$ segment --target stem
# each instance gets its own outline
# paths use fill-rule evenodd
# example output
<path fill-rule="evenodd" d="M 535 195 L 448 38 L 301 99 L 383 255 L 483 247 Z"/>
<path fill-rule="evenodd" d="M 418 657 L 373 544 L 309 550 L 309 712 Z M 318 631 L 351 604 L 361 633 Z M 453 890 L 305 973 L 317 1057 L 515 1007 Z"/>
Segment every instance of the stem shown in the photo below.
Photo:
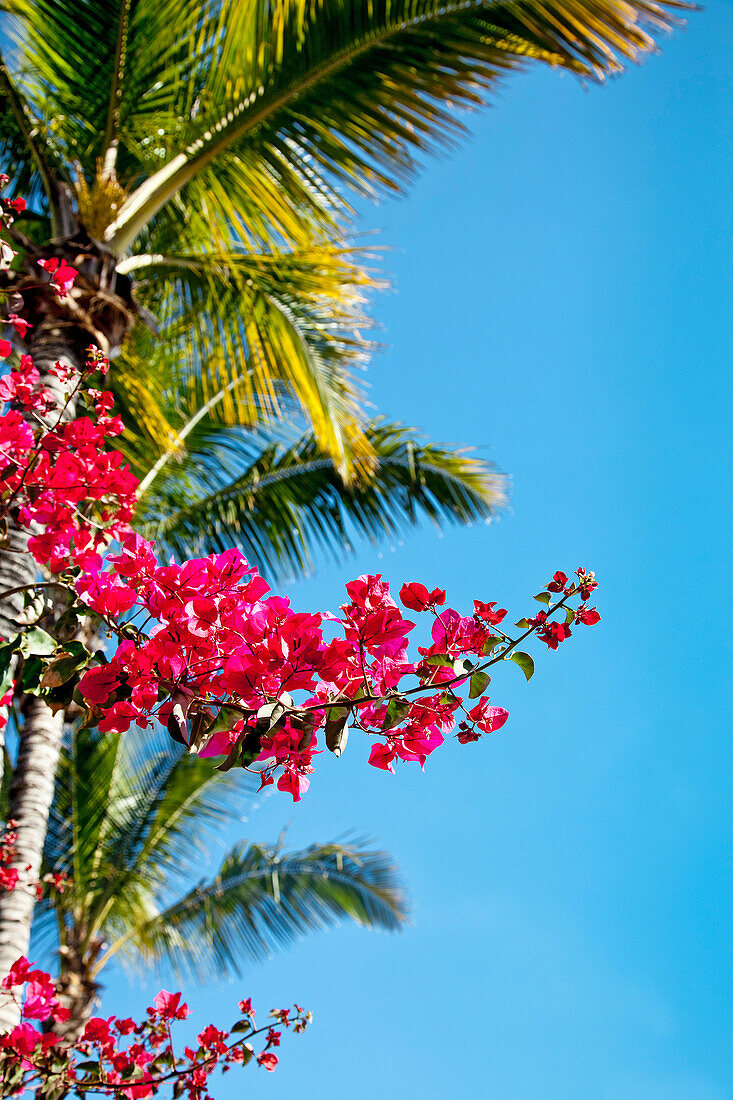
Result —
<path fill-rule="evenodd" d="M 15 594 L 26 591 L 33 591 L 39 588 L 43 588 L 56 587 L 64 589 L 68 591 L 74 591 L 68 583 L 54 581 L 40 582 L 41 581 L 31 584 L 23 585 L 0 592 L 0 600 Z"/>

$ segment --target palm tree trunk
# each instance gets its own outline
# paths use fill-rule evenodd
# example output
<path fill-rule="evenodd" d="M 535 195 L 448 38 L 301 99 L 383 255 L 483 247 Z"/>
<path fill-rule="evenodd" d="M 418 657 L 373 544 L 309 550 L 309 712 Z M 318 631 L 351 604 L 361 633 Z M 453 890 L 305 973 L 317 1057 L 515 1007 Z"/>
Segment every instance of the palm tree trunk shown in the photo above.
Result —
<path fill-rule="evenodd" d="M 18 759 L 10 795 L 11 815 L 17 822 L 16 867 L 20 875 L 15 890 L 0 894 L 0 972 L 5 976 L 17 958 L 28 954 L 31 925 L 35 901 L 34 883 L 38 882 L 49 811 L 53 796 L 55 775 L 63 731 L 63 710 L 53 714 L 41 699 L 30 697 L 20 740 Z M 0 1034 L 17 1024 L 17 1008 L 9 997 L 0 1001 Z"/>
<path fill-rule="evenodd" d="M 101 940 L 96 943 L 91 955 L 68 945 L 60 948 L 61 966 L 60 973 L 57 983 L 57 998 L 62 1006 L 69 1010 L 69 1018 L 62 1022 L 48 1022 L 48 1029 L 58 1036 L 73 1041 L 81 1035 L 87 1023 L 92 1017 L 95 1006 L 99 1001 L 102 987 L 90 974 L 94 960 L 104 945 Z"/>
<path fill-rule="evenodd" d="M 4 976 L 18 958 L 28 953 L 35 896 L 34 883 L 38 882 L 48 818 L 53 798 L 55 775 L 64 727 L 63 711 L 53 714 L 40 698 L 30 696 L 26 701 L 25 718 L 19 737 L 18 756 L 10 793 L 9 816 L 17 822 L 17 854 L 14 864 L 20 875 L 14 891 L 0 893 L 0 977 Z M 75 352 L 63 340 L 63 332 L 54 326 L 41 323 L 34 332 L 30 350 L 43 383 L 53 392 L 60 411 L 67 397 L 59 381 L 49 370 L 59 360 L 79 373 L 82 366 Z M 0 555 L 0 592 L 21 585 L 32 584 L 37 576 L 37 567 L 27 548 L 28 533 L 15 525 L 9 518 L 9 536 L 14 553 Z M 16 633 L 22 606 L 22 593 L 0 600 L 0 631 Z M 0 1002 L 0 1033 L 14 1026 L 18 1016 L 16 1007 L 7 994 Z M 75 413 L 71 405 L 66 408 L 65 417 L 71 418 Z"/>

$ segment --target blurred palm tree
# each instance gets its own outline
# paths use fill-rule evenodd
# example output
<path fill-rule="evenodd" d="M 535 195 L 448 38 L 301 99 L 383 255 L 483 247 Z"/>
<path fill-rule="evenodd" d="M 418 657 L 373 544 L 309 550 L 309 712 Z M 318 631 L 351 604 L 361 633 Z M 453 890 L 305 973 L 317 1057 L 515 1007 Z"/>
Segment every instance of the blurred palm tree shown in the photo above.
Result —
<path fill-rule="evenodd" d="M 52 888 L 35 910 L 34 951 L 59 952 L 61 997 L 72 1012 L 64 1033 L 77 1035 L 91 1015 L 101 989 L 100 974 L 114 959 L 139 970 L 167 968 L 178 978 L 192 977 L 200 983 L 216 976 L 241 975 L 246 961 L 257 961 L 308 933 L 350 919 L 367 928 L 398 929 L 408 916 L 405 897 L 390 857 L 357 840 L 336 842 L 289 851 L 281 841 L 274 845 L 237 843 L 225 854 L 215 874 L 191 886 L 207 854 L 212 835 L 242 815 L 243 808 L 253 803 L 252 775 L 220 772 L 163 738 L 156 744 L 148 735 L 119 737 L 86 730 L 71 733 L 62 749 L 44 853 L 44 873 L 65 872 L 70 878 L 63 892 Z"/>

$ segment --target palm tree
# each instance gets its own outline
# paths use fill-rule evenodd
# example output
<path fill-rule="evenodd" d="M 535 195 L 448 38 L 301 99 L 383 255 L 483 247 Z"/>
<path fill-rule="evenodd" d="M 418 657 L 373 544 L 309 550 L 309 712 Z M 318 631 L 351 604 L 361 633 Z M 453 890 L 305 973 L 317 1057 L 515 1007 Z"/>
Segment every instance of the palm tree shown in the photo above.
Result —
<path fill-rule="evenodd" d="M 31 213 L 13 229 L 21 260 L 4 282 L 23 297 L 25 315 L 32 323 L 30 347 L 41 375 L 59 358 L 77 370 L 89 340 L 117 356 L 115 387 L 138 413 L 131 427 L 163 456 L 175 442 L 133 353 L 146 325 L 157 328 L 159 344 L 178 364 L 166 387 L 173 393 L 223 395 L 216 409 L 233 426 L 257 423 L 263 411 L 278 412 L 282 398 L 297 399 L 311 421 L 317 445 L 348 481 L 365 474 L 373 460 L 352 370 L 365 350 L 353 327 L 369 277 L 343 254 L 343 224 L 350 211 L 346 195 L 398 190 L 414 171 L 420 155 L 461 130 L 455 108 L 483 103 L 502 74 L 535 60 L 599 80 L 656 47 L 652 36 L 671 27 L 679 0 L 475 0 L 85 0 L 4 0 L 18 47 L 0 61 L 0 155 L 14 172 L 14 184 L 31 202 Z M 27 710 L 11 810 L 19 822 L 19 858 L 37 874 L 62 727 L 62 720 L 34 700 Z M 26 949 L 31 913 L 17 890 L 0 904 L 0 971 Z M 37 258 L 60 256 L 81 272 L 71 298 L 61 307 L 38 282 Z M 0 569 L 0 592 L 34 580 L 35 572 L 19 529 L 12 529 Z M 18 618 L 11 596 L 0 610 L 0 633 Z M 314 266 L 324 272 L 320 292 L 308 291 Z"/>
<path fill-rule="evenodd" d="M 179 978 L 193 977 L 199 983 L 215 975 L 241 974 L 245 960 L 258 960 L 312 930 L 324 929 L 347 917 L 368 928 L 398 929 L 407 917 L 406 900 L 389 856 L 357 841 L 310 846 L 300 851 L 286 850 L 281 841 L 274 845 L 237 843 L 224 856 L 214 876 L 191 886 L 214 830 L 241 816 L 243 808 L 252 802 L 251 776 L 220 773 L 166 740 L 103 735 L 86 730 L 72 733 L 62 748 L 44 852 L 44 871 L 69 874 L 69 886 L 61 893 L 54 889 L 36 909 L 33 951 L 59 952 L 61 997 L 72 1013 L 63 1033 L 79 1035 L 101 991 L 100 974 L 114 958 L 139 970 L 165 966 Z"/>

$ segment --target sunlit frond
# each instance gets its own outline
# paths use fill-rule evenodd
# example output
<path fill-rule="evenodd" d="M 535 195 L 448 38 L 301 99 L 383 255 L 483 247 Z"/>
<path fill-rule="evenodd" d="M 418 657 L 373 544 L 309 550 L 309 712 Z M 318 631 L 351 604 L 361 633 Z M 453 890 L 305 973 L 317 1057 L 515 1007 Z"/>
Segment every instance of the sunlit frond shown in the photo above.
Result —
<path fill-rule="evenodd" d="M 334 185 L 345 184 L 361 192 L 398 187 L 413 171 L 419 158 L 461 128 L 454 107 L 480 105 L 500 75 L 534 58 L 596 80 L 621 70 L 626 60 L 635 60 L 656 47 L 653 36 L 671 28 L 676 1 L 660 4 L 647 0 L 530 0 L 476 3 L 438 0 L 327 0 L 307 5 L 290 4 L 282 24 L 274 25 L 271 0 L 254 0 L 245 17 L 237 0 L 222 0 L 217 34 L 209 39 L 210 61 L 196 112 L 178 140 L 176 157 L 165 157 L 160 169 L 132 190 L 106 236 L 115 251 L 126 249 L 151 219 L 188 184 L 188 202 L 194 206 L 219 175 L 224 160 L 232 155 L 266 164 L 274 179 L 295 173 L 312 197 L 301 216 L 319 219 L 338 198 Z M 240 221 L 268 217 L 256 191 L 236 190 Z"/>
<path fill-rule="evenodd" d="M 235 544 L 272 579 L 312 569 L 313 561 L 326 555 L 340 557 L 358 539 L 392 538 L 424 517 L 435 522 L 468 523 L 485 519 L 505 504 L 505 480 L 491 465 L 462 452 L 425 441 L 417 432 L 404 426 L 373 421 L 365 429 L 375 458 L 366 472 L 351 485 L 345 487 L 331 461 L 322 456 L 311 434 L 292 444 L 267 440 L 260 434 L 215 430 L 202 422 L 187 440 L 189 454 L 180 466 L 158 476 L 141 502 L 140 529 L 174 555 L 208 554 Z"/>
<path fill-rule="evenodd" d="M 148 438 L 169 447 L 165 432 L 145 408 L 140 387 L 131 388 L 130 379 L 141 379 L 146 369 L 154 377 L 166 377 L 167 389 L 180 394 L 180 407 L 200 408 L 225 390 L 217 415 L 223 423 L 251 426 L 263 417 L 283 414 L 283 396 L 294 398 L 310 421 L 319 444 L 346 476 L 353 462 L 367 460 L 369 448 L 361 430 L 361 392 L 354 373 L 362 367 L 370 344 L 362 332 L 371 325 L 365 311 L 366 295 L 380 285 L 367 266 L 368 255 L 327 240 L 304 250 L 253 254 L 242 251 L 136 255 L 120 267 L 137 278 L 136 297 L 159 320 L 160 332 L 155 339 L 141 331 L 116 364 L 112 377 L 133 420 Z"/>

